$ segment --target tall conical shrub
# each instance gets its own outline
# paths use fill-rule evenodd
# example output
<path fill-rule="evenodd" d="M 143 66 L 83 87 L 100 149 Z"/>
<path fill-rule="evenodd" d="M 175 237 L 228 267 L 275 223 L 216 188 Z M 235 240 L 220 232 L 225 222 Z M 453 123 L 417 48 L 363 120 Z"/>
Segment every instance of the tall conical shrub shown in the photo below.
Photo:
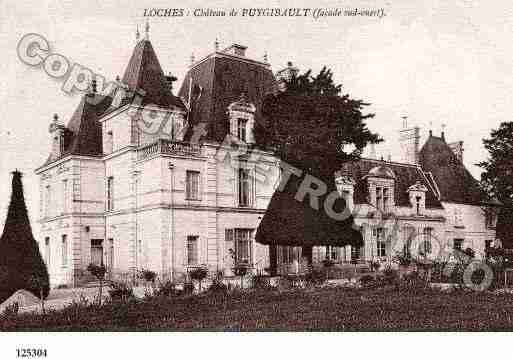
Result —
<path fill-rule="evenodd" d="M 2 236 L 0 238 L 0 302 L 2 302 L 19 289 L 25 289 L 40 297 L 42 292 L 45 299 L 49 292 L 49 281 L 48 272 L 45 264 L 42 259 L 38 246 L 33 236 L 24 198 L 22 180 L 21 181 L 22 174 L 17 170 L 13 172 L 12 185 L 12 192 L 6 220 Z"/>

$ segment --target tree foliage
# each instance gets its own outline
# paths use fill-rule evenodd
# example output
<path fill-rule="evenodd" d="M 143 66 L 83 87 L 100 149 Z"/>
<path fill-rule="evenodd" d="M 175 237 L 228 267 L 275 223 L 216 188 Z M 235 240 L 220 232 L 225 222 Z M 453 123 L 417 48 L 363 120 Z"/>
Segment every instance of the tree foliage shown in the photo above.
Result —
<path fill-rule="evenodd" d="M 381 142 L 379 136 L 368 129 L 365 121 L 374 117 L 374 114 L 365 114 L 364 109 L 369 104 L 361 100 L 354 100 L 348 95 L 342 95 L 342 86 L 334 83 L 332 71 L 323 68 L 317 76 L 313 76 L 310 71 L 298 76 L 294 76 L 287 82 L 285 91 L 267 96 L 263 101 L 262 112 L 262 121 L 256 124 L 255 129 L 256 142 L 274 150 L 277 156 L 284 162 L 302 171 L 301 175 L 288 177 L 287 182 L 282 184 L 282 189 L 275 192 L 257 231 L 256 240 L 260 243 L 311 247 L 317 245 L 361 245 L 362 239 L 356 228 L 352 228 L 353 220 L 352 216 L 334 220 L 325 210 L 329 194 L 335 191 L 334 175 L 344 162 L 358 159 L 367 144 Z M 300 201 L 296 195 L 307 177 L 312 176 L 316 178 L 314 186 L 326 185 L 327 193 L 318 197 L 318 206 L 312 206 L 312 198 L 309 194 Z M 345 210 L 345 200 L 338 197 L 332 207 L 338 214 Z"/>
<path fill-rule="evenodd" d="M 489 138 L 483 140 L 484 145 L 489 154 L 488 160 L 478 163 L 478 166 L 485 169 L 481 176 L 481 183 L 490 198 L 499 200 L 503 206 L 500 211 L 497 222 L 497 237 L 501 239 L 505 247 L 513 248 L 513 122 L 503 122 L 497 130 L 492 130 Z"/>
<path fill-rule="evenodd" d="M 276 150 L 276 155 L 288 163 L 321 176 L 331 176 L 346 161 L 358 159 L 367 144 L 381 142 L 379 136 L 368 129 L 365 121 L 374 117 L 372 113 L 364 113 L 364 108 L 370 104 L 364 101 L 352 99 L 348 94 L 341 95 L 342 85 L 334 83 L 332 71 L 324 67 L 317 76 L 312 76 L 310 70 L 301 75 L 292 77 L 286 84 L 286 91 L 264 98 L 262 113 L 264 120 L 256 125 L 255 134 L 257 142 Z"/>
<path fill-rule="evenodd" d="M 19 171 L 13 172 L 11 200 L 9 206 L 3 233 L 0 239 L 0 266 L 2 273 L 0 284 L 0 302 L 7 298 L 19 289 L 24 289 L 29 291 L 38 297 L 46 298 L 49 292 L 49 281 L 47 269 L 41 257 L 38 246 L 33 236 L 25 203 L 21 178 L 22 176 Z"/>

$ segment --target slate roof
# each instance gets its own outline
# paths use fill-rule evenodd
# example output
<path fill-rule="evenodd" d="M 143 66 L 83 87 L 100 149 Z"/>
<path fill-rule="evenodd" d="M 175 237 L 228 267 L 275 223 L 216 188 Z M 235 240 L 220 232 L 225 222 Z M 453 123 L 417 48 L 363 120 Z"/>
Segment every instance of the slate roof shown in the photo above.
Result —
<path fill-rule="evenodd" d="M 111 97 L 107 96 L 87 94 L 83 96 L 81 100 L 65 129 L 64 136 L 64 148 L 61 157 L 72 154 L 79 155 L 98 156 L 102 156 L 102 140 L 101 125 L 98 120 L 109 108 L 112 101 Z M 59 159 L 53 157 L 50 153 L 45 165 Z"/>
<path fill-rule="evenodd" d="M 255 121 L 259 121 L 261 114 L 261 105 L 265 96 L 275 90 L 276 82 L 273 74 L 270 68 L 264 64 L 247 58 L 220 52 L 216 52 L 192 67 L 186 75 L 179 91 L 178 95 L 187 102 L 192 102 L 189 120 L 192 125 L 203 122 L 207 124 L 207 132 L 206 139 L 222 142 L 229 130 L 229 122 L 227 114 L 227 109 L 230 104 L 240 99 L 243 92 L 247 100 L 256 106 Z"/>
<path fill-rule="evenodd" d="M 136 45 L 125 71 L 122 82 L 128 87 L 126 96 L 117 107 L 111 105 L 113 101 L 112 94 L 107 95 L 89 94 L 84 95 L 67 125 L 65 129 L 64 140 L 64 149 L 61 157 L 71 154 L 94 156 L 99 156 L 103 155 L 102 142 L 102 131 L 99 119 L 104 115 L 116 109 L 134 101 L 136 90 L 144 90 L 144 95 L 139 105 L 152 104 L 167 108 L 176 107 L 185 111 L 184 103 L 170 91 L 167 85 L 166 79 L 151 43 L 148 39 L 142 39 Z M 59 159 L 50 155 L 44 165 Z"/>
<path fill-rule="evenodd" d="M 457 158 L 443 138 L 430 135 L 420 152 L 420 164 L 425 172 L 431 172 L 435 180 L 440 192 L 442 201 L 466 204 L 479 204 L 486 201 L 486 197 L 479 187 L 478 182 L 465 167 L 463 163 Z"/>
<path fill-rule="evenodd" d="M 161 67 L 158 59 L 151 43 L 148 39 L 142 39 L 136 45 L 133 52 L 124 74 L 122 82 L 127 85 L 131 90 L 140 89 L 144 90 L 145 92 L 142 104 L 155 104 L 164 107 L 170 107 L 175 106 L 185 110 L 185 107 L 180 99 L 172 94 L 168 87 L 164 72 Z"/>
<path fill-rule="evenodd" d="M 369 159 L 361 159 L 357 161 L 344 164 L 342 173 L 351 176 L 355 182 L 354 195 L 354 204 L 361 204 L 368 203 L 368 199 L 369 193 L 367 177 L 370 171 L 382 173 L 386 169 L 386 174 L 392 171 L 395 177 L 394 188 L 394 198 L 396 206 L 411 207 L 407 190 L 418 181 L 424 185 L 428 190 L 426 193 L 426 208 L 432 208 L 436 209 L 443 208 L 435 193 L 432 185 L 428 180 L 420 167 L 413 165 L 384 161 Z M 380 172 L 375 169 L 380 167 Z"/>

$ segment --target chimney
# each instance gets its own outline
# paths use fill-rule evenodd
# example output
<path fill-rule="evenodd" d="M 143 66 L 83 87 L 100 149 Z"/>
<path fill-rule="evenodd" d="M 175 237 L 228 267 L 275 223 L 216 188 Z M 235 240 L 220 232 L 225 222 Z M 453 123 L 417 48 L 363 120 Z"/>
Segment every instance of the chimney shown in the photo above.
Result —
<path fill-rule="evenodd" d="M 463 152 L 464 150 L 463 145 L 463 141 L 459 141 L 451 143 L 450 142 L 449 146 L 457 158 L 460 162 L 463 162 Z"/>
<path fill-rule="evenodd" d="M 222 52 L 234 55 L 241 57 L 245 57 L 245 54 L 247 47 L 239 44 L 234 43 Z"/>
<path fill-rule="evenodd" d="M 400 131 L 400 143 L 402 152 L 401 161 L 410 164 L 419 164 L 420 136 L 420 128 L 417 126 L 410 128 L 408 128 L 405 118 L 404 120 L 403 127 Z"/>
<path fill-rule="evenodd" d="M 299 73 L 299 69 L 293 65 L 292 61 L 288 61 L 287 66 L 283 69 L 276 72 L 276 77 L 280 91 L 285 91 L 286 87 L 286 82 L 288 82 L 289 81 Z"/>
<path fill-rule="evenodd" d="M 60 122 L 57 114 L 54 114 L 52 122 L 49 127 L 49 131 L 52 137 L 52 146 L 51 155 L 52 159 L 58 159 L 62 154 L 64 150 L 64 134 L 65 126 Z"/>

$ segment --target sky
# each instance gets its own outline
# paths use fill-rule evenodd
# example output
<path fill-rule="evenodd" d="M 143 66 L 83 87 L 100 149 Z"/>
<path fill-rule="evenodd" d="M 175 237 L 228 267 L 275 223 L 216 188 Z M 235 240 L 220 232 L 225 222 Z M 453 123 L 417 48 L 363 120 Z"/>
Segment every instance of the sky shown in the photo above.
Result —
<path fill-rule="evenodd" d="M 184 77 L 192 52 L 197 60 L 213 51 L 216 36 L 223 48 L 234 42 L 248 46 L 247 57 L 262 59 L 266 51 L 274 72 L 280 69 L 290 60 L 303 71 L 309 69 L 318 72 L 325 65 L 332 69 L 336 83 L 342 83 L 344 92 L 371 103 L 367 111 L 377 114 L 367 125 L 386 140 L 376 147 L 378 156 L 400 160 L 398 132 L 402 124 L 401 116 L 408 116 L 408 124 L 421 126 L 422 145 L 430 128 L 438 136 L 444 124 L 447 142 L 464 140 L 464 163 L 476 178 L 481 172 L 474 164 L 487 158 L 487 154 L 482 145 L 482 138 L 504 121 L 509 121 L 512 110 L 513 69 L 513 7 L 509 1 L 494 1 L 492 5 L 484 1 L 358 1 L 221 1 L 190 1 L 172 2 L 159 0 L 127 2 L 113 0 L 67 1 L 25 1 L 1 0 L 0 5 L 0 105 L 0 229 L 3 223 L 10 196 L 11 171 L 17 168 L 24 173 L 25 195 L 36 236 L 39 192 L 34 170 L 44 162 L 50 150 L 49 125 L 55 112 L 67 123 L 80 99 L 80 95 L 67 95 L 61 89 L 62 81 L 50 78 L 42 69 L 28 66 L 19 60 L 16 50 L 19 41 L 26 33 L 38 33 L 49 41 L 51 50 L 112 80 L 118 75 L 122 76 L 134 46 L 136 26 L 144 33 L 144 9 L 176 7 L 191 11 L 198 8 L 221 9 L 259 7 L 340 8 L 384 8 L 386 16 L 380 19 L 367 17 L 292 18 L 258 17 L 155 17 L 150 19 L 150 38 L 165 72 L 170 72 L 179 78 L 177 88 Z"/>

